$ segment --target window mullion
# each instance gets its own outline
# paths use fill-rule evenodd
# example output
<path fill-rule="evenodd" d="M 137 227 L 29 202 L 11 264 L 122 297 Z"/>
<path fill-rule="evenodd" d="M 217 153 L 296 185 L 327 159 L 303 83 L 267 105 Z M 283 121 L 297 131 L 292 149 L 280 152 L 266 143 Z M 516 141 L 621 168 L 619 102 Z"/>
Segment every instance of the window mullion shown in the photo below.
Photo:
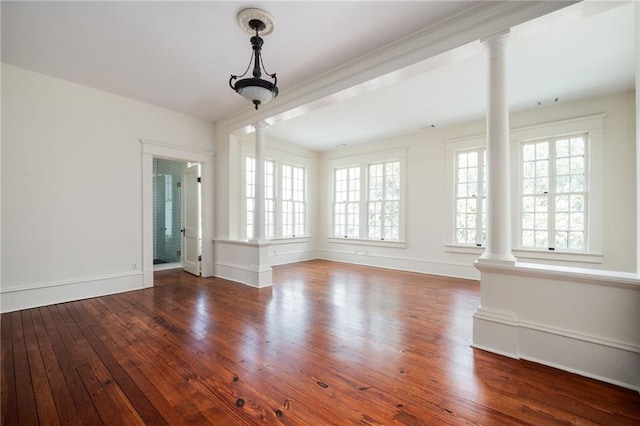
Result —
<path fill-rule="evenodd" d="M 549 142 L 549 181 L 548 202 L 548 216 L 547 220 L 548 226 L 548 248 L 555 250 L 556 242 L 555 238 L 556 218 L 556 209 L 555 205 L 556 201 L 556 139 L 551 139 Z"/>
<path fill-rule="evenodd" d="M 483 205 L 484 181 L 484 160 L 483 149 L 478 149 L 477 152 L 478 157 L 477 180 L 476 208 L 476 246 L 480 246 L 482 243 L 482 227 Z"/>
<path fill-rule="evenodd" d="M 382 191 L 380 211 L 380 238 L 384 240 L 387 237 L 385 233 L 385 211 L 387 195 L 386 190 L 387 185 L 386 178 L 387 180 L 386 174 L 387 166 L 386 168 L 387 163 L 383 161 L 382 166 Z"/>
<path fill-rule="evenodd" d="M 359 238 L 363 239 L 367 237 L 369 228 L 367 215 L 368 215 L 369 194 L 368 189 L 368 166 L 366 163 L 360 165 L 360 194 L 361 194 L 359 202 L 360 204 L 360 223 L 361 225 L 359 231 Z"/>

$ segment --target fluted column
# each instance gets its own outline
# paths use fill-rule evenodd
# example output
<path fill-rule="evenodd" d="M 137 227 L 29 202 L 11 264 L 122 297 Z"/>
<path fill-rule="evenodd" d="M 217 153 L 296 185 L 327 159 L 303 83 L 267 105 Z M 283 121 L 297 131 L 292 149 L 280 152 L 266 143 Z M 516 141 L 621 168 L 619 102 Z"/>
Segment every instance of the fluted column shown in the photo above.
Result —
<path fill-rule="evenodd" d="M 511 204 L 509 138 L 509 118 L 507 92 L 507 74 L 506 57 L 509 38 L 509 32 L 505 31 L 482 40 L 486 50 L 488 62 L 487 108 L 487 242 L 485 252 L 481 255 L 480 260 L 487 260 L 512 263 L 516 260 L 511 251 Z"/>
<path fill-rule="evenodd" d="M 265 152 L 265 133 L 268 126 L 264 121 L 253 125 L 256 133 L 255 146 L 255 165 L 254 188 L 255 192 L 254 211 L 254 232 L 253 241 L 265 241 Z"/>

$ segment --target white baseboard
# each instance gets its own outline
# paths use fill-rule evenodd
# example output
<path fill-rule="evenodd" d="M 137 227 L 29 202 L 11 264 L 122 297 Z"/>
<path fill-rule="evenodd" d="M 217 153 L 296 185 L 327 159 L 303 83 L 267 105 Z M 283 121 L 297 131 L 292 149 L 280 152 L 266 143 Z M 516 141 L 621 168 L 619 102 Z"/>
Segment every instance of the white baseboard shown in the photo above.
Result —
<path fill-rule="evenodd" d="M 214 276 L 236 282 L 253 287 L 258 288 L 268 287 L 272 285 L 272 271 L 271 267 L 264 267 L 259 269 L 251 266 L 234 264 L 228 264 L 216 262 L 214 265 Z"/>
<path fill-rule="evenodd" d="M 371 254 L 366 251 L 348 251 L 326 250 L 317 250 L 317 255 L 319 259 L 376 267 L 450 277 L 466 279 L 479 280 L 480 276 L 478 270 L 474 267 L 473 263 L 451 262 L 437 260 L 410 258 L 375 254 Z"/>
<path fill-rule="evenodd" d="M 44 283 L 26 286 L 10 288 L 3 288 L 0 292 L 0 308 L 2 313 L 61 303 L 95 297 L 135 290 L 143 288 L 143 272 L 136 272 L 81 278 L 73 280 Z"/>
<path fill-rule="evenodd" d="M 278 252 L 274 254 L 270 254 L 268 258 L 271 266 L 283 265 L 293 263 L 312 260 L 318 259 L 316 251 L 312 250 L 301 250 L 303 251 L 287 252 L 282 253 L 278 251 Z"/>
<path fill-rule="evenodd" d="M 479 308 L 474 315 L 474 336 L 473 347 L 513 358 L 524 359 L 634 390 L 640 392 L 640 347 L 623 342 L 619 342 L 529 322 L 519 321 L 510 315 Z"/>

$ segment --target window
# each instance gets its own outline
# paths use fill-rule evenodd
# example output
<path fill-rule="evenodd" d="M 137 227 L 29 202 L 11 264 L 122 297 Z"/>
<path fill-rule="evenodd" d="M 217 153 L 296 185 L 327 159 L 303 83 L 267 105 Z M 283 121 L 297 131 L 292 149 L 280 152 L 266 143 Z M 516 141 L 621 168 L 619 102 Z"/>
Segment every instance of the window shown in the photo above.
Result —
<path fill-rule="evenodd" d="M 586 174 L 587 156 L 587 134 L 573 135 L 522 143 L 521 204 L 521 226 L 520 243 L 523 248 L 542 248 L 552 250 L 586 251 L 587 247 L 586 223 L 587 207 L 587 178 Z"/>
<path fill-rule="evenodd" d="M 334 227 L 333 234 L 336 236 L 353 237 L 359 237 L 359 233 L 360 211 L 359 207 L 360 203 L 360 166 L 339 168 L 334 170 L 334 202 L 333 207 Z"/>
<path fill-rule="evenodd" d="M 456 219 L 455 226 L 455 243 L 460 244 L 480 246 L 484 245 L 486 237 L 486 149 L 482 148 L 456 152 L 456 188 L 455 215 Z"/>
<path fill-rule="evenodd" d="M 292 237 L 306 235 L 306 201 L 305 190 L 306 186 L 305 177 L 305 168 L 297 166 L 289 165 L 284 164 L 282 168 L 282 236 Z"/>
<path fill-rule="evenodd" d="M 395 151 L 364 156 L 354 162 L 353 158 L 333 160 L 330 166 L 333 170 L 332 183 L 333 200 L 331 214 L 331 237 L 343 239 L 357 239 L 371 244 L 375 241 L 399 247 L 403 246 L 404 230 L 402 221 L 404 205 L 403 195 L 404 151 Z"/>
<path fill-rule="evenodd" d="M 307 236 L 307 168 L 301 165 L 284 163 L 277 159 L 265 160 L 265 237 L 269 239 L 299 237 Z M 243 224 L 247 239 L 251 239 L 254 235 L 255 183 L 255 158 L 247 152 L 244 156 L 244 172 L 245 180 L 244 184 L 245 220 Z"/>
<path fill-rule="evenodd" d="M 268 159 L 265 163 L 265 234 L 266 238 L 273 238 L 275 231 L 275 163 Z M 254 215 L 255 193 L 255 158 L 247 156 L 245 162 L 245 183 L 246 205 L 246 235 L 248 239 L 252 238 L 254 234 Z"/>
<path fill-rule="evenodd" d="M 368 165 L 368 203 L 367 207 L 368 217 L 368 229 L 367 236 L 371 239 L 378 239 L 383 240 L 388 239 L 395 240 L 399 239 L 400 190 L 400 161 L 392 161 Z"/>
<path fill-rule="evenodd" d="M 595 114 L 510 129 L 510 169 L 513 236 L 513 253 L 519 258 L 565 262 L 602 263 L 603 185 L 603 170 L 604 114 Z M 446 192 L 447 233 L 445 239 L 445 247 L 448 252 L 480 254 L 482 249 L 478 244 L 485 245 L 487 203 L 486 198 L 486 135 L 481 134 L 449 140 L 446 146 L 447 163 Z"/>

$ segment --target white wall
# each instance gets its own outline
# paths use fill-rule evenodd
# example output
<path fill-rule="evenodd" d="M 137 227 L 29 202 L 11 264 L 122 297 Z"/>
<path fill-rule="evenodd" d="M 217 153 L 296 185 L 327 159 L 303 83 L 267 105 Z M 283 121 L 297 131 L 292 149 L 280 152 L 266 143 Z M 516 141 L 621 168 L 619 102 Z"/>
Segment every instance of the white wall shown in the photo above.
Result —
<path fill-rule="evenodd" d="M 2 312 L 142 287 L 142 150 L 140 140 L 145 139 L 196 150 L 213 151 L 214 125 L 209 122 L 9 65 L 2 64 L 2 81 Z"/>
<path fill-rule="evenodd" d="M 318 225 L 319 237 L 318 251 L 321 258 L 445 275 L 478 279 L 480 275 L 472 263 L 482 251 L 473 248 L 469 254 L 453 252 L 445 247 L 448 228 L 446 198 L 447 187 L 446 142 L 460 138 L 484 134 L 485 128 L 484 120 L 460 125 L 432 129 L 393 139 L 326 152 L 320 155 L 319 192 L 320 206 L 326 210 L 319 217 Z M 407 148 L 407 177 L 406 248 L 393 248 L 328 242 L 330 206 L 331 201 L 329 161 L 343 157 L 363 155 L 400 147 Z M 635 120 L 634 91 L 575 102 L 553 105 L 511 115 L 511 127 L 515 128 L 588 115 L 604 113 L 603 199 L 602 264 L 589 264 L 589 267 L 620 271 L 635 272 Z M 567 266 L 584 266 L 576 262 L 551 262 Z"/>

